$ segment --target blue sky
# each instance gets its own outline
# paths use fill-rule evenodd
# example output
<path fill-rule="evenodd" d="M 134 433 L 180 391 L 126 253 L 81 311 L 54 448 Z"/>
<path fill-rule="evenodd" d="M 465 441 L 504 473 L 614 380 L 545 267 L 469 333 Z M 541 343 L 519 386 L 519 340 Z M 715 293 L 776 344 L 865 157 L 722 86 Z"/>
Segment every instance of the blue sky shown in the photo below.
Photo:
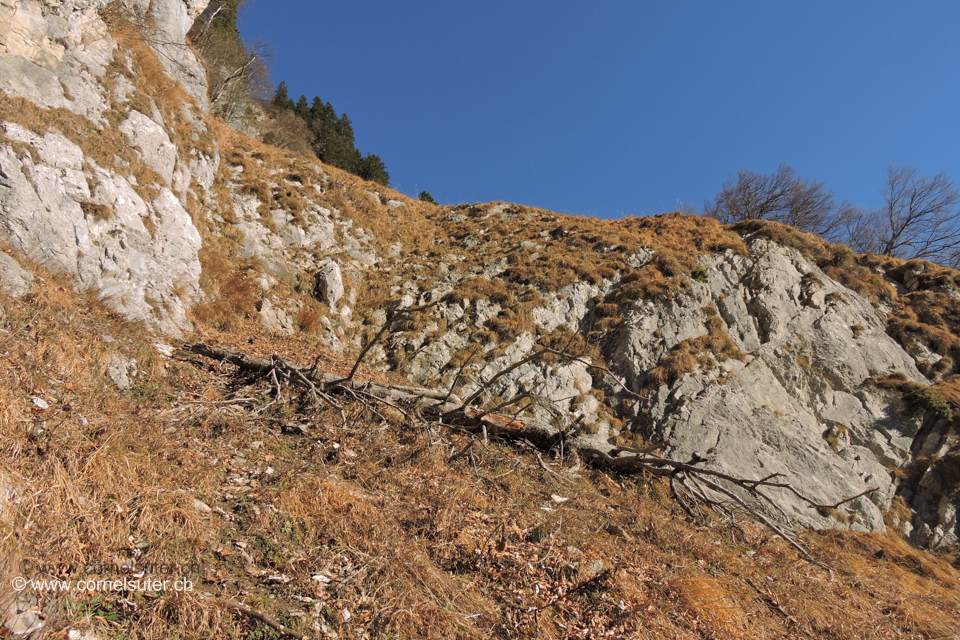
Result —
<path fill-rule="evenodd" d="M 960 183 L 960 1 L 760 0 L 720 2 L 716 0 L 553 2 L 525 0 L 474 2 L 454 0 L 247 0 L 239 25 L 245 42 L 268 41 L 274 54 L 270 64 L 273 83 L 286 80 L 292 97 L 317 95 L 351 118 L 360 151 L 378 153 L 388 166 L 393 187 L 411 196 L 427 189 L 441 203 L 508 201 L 569 213 L 609 217 L 662 213 L 686 201 L 699 208 L 740 168 L 771 173 L 780 161 L 793 165 L 801 177 L 823 181 L 840 198 L 870 208 L 880 206 L 887 165 L 915 165 L 922 176 L 944 172 Z"/>

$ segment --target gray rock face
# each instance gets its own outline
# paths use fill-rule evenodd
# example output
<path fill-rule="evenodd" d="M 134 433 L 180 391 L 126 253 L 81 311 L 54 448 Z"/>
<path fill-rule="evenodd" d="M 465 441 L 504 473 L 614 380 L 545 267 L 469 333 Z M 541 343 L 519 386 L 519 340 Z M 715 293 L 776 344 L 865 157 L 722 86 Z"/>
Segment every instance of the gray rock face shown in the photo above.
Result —
<path fill-rule="evenodd" d="M 289 335 L 296 333 L 296 327 L 294 319 L 282 308 L 273 304 L 270 299 L 265 299 L 260 302 L 258 311 L 262 324 L 269 329 L 278 333 Z"/>
<path fill-rule="evenodd" d="M 332 309 L 336 309 L 337 302 L 343 297 L 344 291 L 344 287 L 339 265 L 336 262 L 330 261 L 322 264 L 315 276 L 315 295 L 322 301 L 327 303 Z"/>
<path fill-rule="evenodd" d="M 31 146 L 40 158 L 36 163 L 27 155 L 18 155 L 11 146 L 0 146 L 0 224 L 14 246 L 46 264 L 75 275 L 79 287 L 97 289 L 109 305 L 133 319 L 144 320 L 173 335 L 190 328 L 181 294 L 190 297 L 198 294 L 200 235 L 177 197 L 165 187 L 152 202 L 145 202 L 122 175 L 95 165 L 75 144 L 55 132 L 40 136 L 12 123 L 3 123 L 5 137 Z M 96 189 L 91 191 L 90 182 L 96 182 Z"/>
<path fill-rule="evenodd" d="M 842 506 L 835 515 L 819 512 L 786 491 L 772 490 L 791 524 L 820 528 L 831 527 L 883 530 L 882 511 L 888 508 L 896 487 L 890 470 L 908 460 L 917 425 L 899 414 L 898 396 L 874 386 L 870 379 L 897 373 L 914 382 L 927 383 L 912 359 L 885 331 L 885 317 L 866 300 L 835 282 L 798 253 L 763 240 L 750 242 L 750 255 L 708 255 L 700 260 L 709 275 L 704 283 L 692 283 L 693 291 L 665 303 L 635 302 L 604 352 L 612 372 L 647 399 L 633 405 L 630 427 L 653 439 L 670 441 L 669 457 L 688 461 L 695 451 L 707 455 L 707 467 L 740 477 L 759 478 L 776 472 L 819 504 L 832 504 L 875 487 L 875 492 Z M 453 374 L 448 362 L 471 343 L 467 336 L 499 315 L 501 306 L 482 299 L 455 304 L 440 302 L 437 312 L 449 328 L 440 334 L 433 323 L 414 336 L 398 334 L 384 354 L 406 352 L 404 370 L 418 383 L 427 384 Z M 607 450 L 611 426 L 597 415 L 598 401 L 586 392 L 601 379 L 592 380 L 584 365 L 546 369 L 532 364 L 520 366 L 491 387 L 490 394 L 505 397 L 528 390 L 583 418 L 593 434 L 581 436 L 579 444 Z M 700 368 L 656 389 L 648 389 L 649 372 L 661 365 L 679 343 L 708 335 L 708 322 L 718 323 L 744 356 Z M 547 331 L 563 325 L 576 331 L 590 324 L 592 303 L 616 283 L 575 283 L 555 292 L 542 292 L 547 303 L 531 312 L 536 325 Z M 529 354 L 536 341 L 525 333 L 510 344 L 498 346 L 498 357 L 470 376 L 485 380 Z M 431 292 L 420 292 L 412 281 L 395 286 L 390 294 L 421 303 L 442 299 L 464 275 L 450 268 Z M 495 278 L 502 270 L 498 260 L 476 268 L 476 276 Z M 653 252 L 640 250 L 631 259 L 638 267 L 653 258 Z M 621 389 L 607 382 L 607 397 L 627 399 Z M 557 420 L 543 411 L 535 410 L 542 419 Z M 476 387 L 462 381 L 466 394 Z"/>
<path fill-rule="evenodd" d="M 28 610 L 16 614 L 6 621 L 4 625 L 9 631 L 12 637 L 25 637 L 41 629 L 43 624 L 37 611 Z"/>
<path fill-rule="evenodd" d="M 885 333 L 885 321 L 869 302 L 833 281 L 796 252 L 762 240 L 754 240 L 749 258 L 731 254 L 705 257 L 701 262 L 710 275 L 704 284 L 694 284 L 695 294 L 661 305 L 639 303 L 627 319 L 611 350 L 615 369 L 638 391 L 645 386 L 649 372 L 681 341 L 707 335 L 705 305 L 713 305 L 719 311 L 726 333 L 746 356 L 744 361 L 729 360 L 708 371 L 701 369 L 659 389 L 644 405 L 636 420 L 652 439 L 672 442 L 668 453 L 675 459 L 689 459 L 693 452 L 708 453 L 707 467 L 741 477 L 762 477 L 775 472 L 819 503 L 831 504 L 876 486 L 877 492 L 846 505 L 856 529 L 883 530 L 882 510 L 888 507 L 895 488 L 889 469 L 906 461 L 915 425 L 897 416 L 893 396 L 871 385 L 868 378 L 897 372 L 916 382 L 927 383 L 908 354 Z M 819 528 L 838 525 L 784 491 L 776 497 L 795 523 Z"/>
<path fill-rule="evenodd" d="M 15 595 L 9 605 L 5 604 L 5 611 L 3 617 L 5 621 L 3 627 L 11 638 L 25 638 L 39 630 L 44 626 L 39 609 L 39 601 L 36 595 L 26 590 Z"/>
<path fill-rule="evenodd" d="M 0 252 L 0 288 L 8 295 L 15 298 L 19 298 L 29 293 L 32 288 L 33 280 L 33 274 L 21 267 L 19 263 L 5 253 Z"/>

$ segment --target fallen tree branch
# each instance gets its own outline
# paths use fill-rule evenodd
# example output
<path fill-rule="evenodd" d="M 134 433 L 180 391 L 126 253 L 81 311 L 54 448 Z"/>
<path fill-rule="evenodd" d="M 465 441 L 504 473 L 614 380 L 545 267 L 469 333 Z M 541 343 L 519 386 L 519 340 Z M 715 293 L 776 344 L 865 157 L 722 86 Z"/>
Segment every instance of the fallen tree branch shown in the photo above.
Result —
<path fill-rule="evenodd" d="M 200 343 L 183 345 L 185 350 L 228 363 L 271 380 L 280 398 L 280 380 L 304 388 L 316 397 L 329 398 L 328 404 L 340 409 L 345 422 L 343 407 L 330 396 L 336 395 L 350 399 L 376 412 L 369 402 L 380 403 L 401 412 L 412 425 L 426 423 L 480 436 L 486 443 L 488 435 L 521 443 L 530 442 L 542 470 L 564 482 L 571 481 L 548 467 L 541 454 L 567 438 L 566 430 L 554 423 L 562 423 L 566 416 L 552 404 L 525 390 L 489 409 L 470 408 L 496 381 L 545 354 L 564 354 L 554 349 L 540 348 L 496 373 L 462 401 L 447 390 L 356 381 L 354 376 L 366 352 L 385 333 L 383 328 L 360 354 L 347 378 L 316 371 L 317 362 L 310 368 L 297 368 L 276 355 L 269 360 L 251 357 Z M 598 469 L 609 469 L 625 475 L 648 474 L 669 478 L 673 497 L 693 520 L 702 521 L 707 517 L 702 507 L 711 508 L 722 517 L 733 519 L 735 512 L 742 512 L 786 541 L 808 561 L 830 571 L 827 567 L 812 557 L 789 530 L 790 518 L 782 506 L 763 489 L 773 488 L 787 491 L 810 507 L 821 510 L 834 509 L 878 490 L 871 488 L 831 504 L 822 504 L 804 495 L 776 472 L 757 479 L 744 478 L 701 466 L 707 459 L 695 453 L 687 463 L 651 454 L 669 443 L 656 443 L 641 447 L 614 447 L 604 451 L 572 442 L 573 451 L 586 463 Z M 540 418 L 498 415 L 497 411 L 519 402 L 528 397 L 538 406 L 549 403 L 549 422 Z M 471 454 L 472 442 L 450 458 L 450 462 Z M 407 313 L 423 311 L 432 305 L 401 310 Z M 387 320 L 387 327 L 396 314 Z"/>
<path fill-rule="evenodd" d="M 541 455 L 539 451 L 535 451 L 536 456 L 540 467 L 549 474 L 553 476 L 559 480 L 565 483 L 571 482 L 571 479 L 562 476 L 558 473 L 548 468 Z"/>
<path fill-rule="evenodd" d="M 409 307 L 397 309 L 388 312 L 383 326 L 374 337 L 363 347 L 347 377 L 347 381 L 353 379 L 363 359 L 369 351 L 379 340 L 382 336 L 390 327 L 393 321 L 404 316 L 425 311 L 438 304 L 440 301 L 436 301 L 419 307 Z"/>
<path fill-rule="evenodd" d="M 313 636 L 302 634 L 272 619 L 262 612 L 252 608 L 237 601 L 232 599 L 223 599 L 219 601 L 226 606 L 240 612 L 246 616 L 260 621 L 272 628 L 276 631 L 284 636 L 295 638 L 299 640 L 313 640 Z"/>

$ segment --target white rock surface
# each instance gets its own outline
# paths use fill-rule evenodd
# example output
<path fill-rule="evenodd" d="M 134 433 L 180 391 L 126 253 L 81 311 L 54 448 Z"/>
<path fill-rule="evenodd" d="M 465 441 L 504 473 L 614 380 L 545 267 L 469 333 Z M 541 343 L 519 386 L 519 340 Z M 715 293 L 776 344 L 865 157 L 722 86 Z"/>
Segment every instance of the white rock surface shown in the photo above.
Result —
<path fill-rule="evenodd" d="M 8 295 L 14 298 L 19 298 L 24 296 L 30 292 L 32 288 L 34 278 L 32 273 L 22 268 L 18 262 L 5 253 L 0 252 L 0 288 Z"/>
<path fill-rule="evenodd" d="M 125 178 L 88 160 L 89 169 L 83 172 L 83 155 L 79 147 L 56 132 L 39 136 L 11 123 L 3 123 L 6 137 L 33 146 L 41 161 L 36 163 L 27 155 L 18 155 L 11 146 L 0 146 L 0 224 L 13 245 L 39 261 L 76 276 L 78 287 L 99 289 L 106 303 L 132 319 L 144 320 L 175 336 L 190 328 L 180 294 L 195 295 L 198 290 L 200 235 L 178 198 L 166 187 L 153 202 L 145 202 Z M 102 219 L 87 216 L 80 204 L 95 200 L 108 206 L 113 215 Z M 152 236 L 143 221 L 149 219 L 154 229 Z M 89 187 L 91 177 L 98 187 L 94 194 Z"/>
<path fill-rule="evenodd" d="M 74 275 L 78 288 L 98 290 L 108 305 L 131 318 L 145 321 L 174 336 L 191 327 L 184 310 L 198 294 L 200 235 L 172 188 L 185 195 L 191 178 L 155 108 L 151 116 L 133 110 L 120 127 L 148 166 L 161 175 L 160 195 L 144 200 L 135 187 L 138 178 L 118 172 L 118 167 L 99 167 L 81 148 L 54 130 L 39 134 L 11 122 L 4 123 L 0 146 L 0 226 L 14 246 L 42 263 Z M 98 13 L 108 0 L 0 0 L 0 89 L 11 96 L 24 98 L 44 108 L 63 108 L 105 125 L 101 113 L 110 105 L 109 98 L 125 102 L 135 88 L 121 76 L 117 76 L 115 95 L 109 95 L 102 79 L 118 48 Z M 124 9 L 134 17 L 152 13 L 144 23 L 156 26 L 148 41 L 169 73 L 206 109 L 205 73 L 183 38 L 207 3 L 203 0 L 123 0 Z M 220 158 L 186 152 L 201 189 L 211 188 Z M 17 150 L 3 139 L 28 145 L 33 156 Z M 196 129 L 203 124 L 184 106 Z"/>
<path fill-rule="evenodd" d="M 167 186 L 172 186 L 177 158 L 177 150 L 163 127 L 145 115 L 133 109 L 126 120 L 120 124 L 119 129 L 128 139 L 131 145 L 138 149 L 145 164 L 159 174 L 164 180 Z"/>
<path fill-rule="evenodd" d="M 335 261 L 328 261 L 320 266 L 315 276 L 315 292 L 319 300 L 327 303 L 331 309 L 336 309 L 337 302 L 343 297 L 344 291 L 344 287 L 340 267 Z"/>

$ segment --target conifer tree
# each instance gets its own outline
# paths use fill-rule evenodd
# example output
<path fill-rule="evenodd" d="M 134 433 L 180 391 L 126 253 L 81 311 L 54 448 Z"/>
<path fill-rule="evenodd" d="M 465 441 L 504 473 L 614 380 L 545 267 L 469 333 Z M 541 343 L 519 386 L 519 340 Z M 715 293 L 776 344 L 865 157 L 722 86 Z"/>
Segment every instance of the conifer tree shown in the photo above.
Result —
<path fill-rule="evenodd" d="M 288 90 L 285 81 L 281 81 L 273 98 L 272 103 L 275 107 L 282 109 L 294 109 L 294 104 L 288 94 Z"/>
<path fill-rule="evenodd" d="M 317 96 L 310 103 L 304 94 L 295 102 L 291 99 L 285 82 L 280 82 L 271 103 L 278 110 L 291 112 L 305 123 L 310 133 L 310 139 L 306 141 L 317 157 L 322 161 L 385 186 L 389 186 L 389 174 L 382 159 L 376 154 L 362 155 L 355 145 L 355 136 L 351 121 L 345 112 L 338 117 L 330 102 L 325 103 Z"/>
<path fill-rule="evenodd" d="M 386 169 L 386 166 L 378 155 L 373 154 L 369 154 L 363 157 L 359 163 L 357 174 L 364 179 L 375 182 L 384 186 L 389 186 L 389 175 Z"/>

